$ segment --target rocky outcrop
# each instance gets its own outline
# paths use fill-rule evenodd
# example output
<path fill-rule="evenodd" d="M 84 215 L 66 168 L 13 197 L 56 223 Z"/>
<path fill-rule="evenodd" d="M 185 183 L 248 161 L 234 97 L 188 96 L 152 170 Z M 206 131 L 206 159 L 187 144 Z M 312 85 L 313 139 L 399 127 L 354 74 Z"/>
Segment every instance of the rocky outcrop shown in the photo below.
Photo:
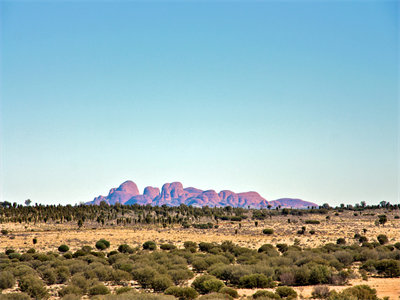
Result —
<path fill-rule="evenodd" d="M 223 190 L 218 193 L 214 190 L 201 190 L 193 187 L 183 188 L 182 183 L 178 182 L 167 183 L 162 186 L 161 193 L 159 188 L 149 186 L 145 188 L 143 194 L 141 195 L 135 183 L 131 181 L 126 181 L 117 188 L 112 188 L 107 196 L 99 196 L 86 204 L 98 205 L 103 201 L 111 205 L 118 203 L 129 205 L 137 204 L 142 205 L 159 205 L 178 206 L 182 204 L 196 206 L 222 207 L 226 206 L 250 208 L 260 208 L 275 207 L 279 206 L 283 207 L 304 208 L 318 205 L 314 203 L 308 202 L 298 199 L 284 198 L 273 201 L 268 201 L 256 192 L 235 193 L 229 190 Z"/>
<path fill-rule="evenodd" d="M 307 208 L 318 207 L 318 205 L 314 203 L 305 201 L 300 199 L 290 198 L 282 198 L 280 199 L 279 199 L 272 201 L 269 202 L 272 207 L 279 207 L 279 206 L 283 208 Z"/>

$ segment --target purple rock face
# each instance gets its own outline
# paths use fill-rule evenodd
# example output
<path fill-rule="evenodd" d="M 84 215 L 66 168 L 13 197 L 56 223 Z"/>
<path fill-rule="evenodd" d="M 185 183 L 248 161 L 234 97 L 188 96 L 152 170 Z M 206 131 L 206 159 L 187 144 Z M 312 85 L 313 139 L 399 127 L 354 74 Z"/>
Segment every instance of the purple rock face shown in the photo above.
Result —
<path fill-rule="evenodd" d="M 117 188 L 112 188 L 107 196 L 99 196 L 87 204 L 99 205 L 102 201 L 112 205 L 118 203 L 129 205 L 135 204 L 144 205 L 148 204 L 157 205 L 179 206 L 181 204 L 197 206 L 208 206 L 212 207 L 219 206 L 223 206 L 259 208 L 266 208 L 269 204 L 273 207 L 277 206 L 299 208 L 305 208 L 318 205 L 314 203 L 305 201 L 298 199 L 284 198 L 269 202 L 256 192 L 236 193 L 228 190 L 224 190 L 218 193 L 213 190 L 208 190 L 204 191 L 193 187 L 183 188 L 182 183 L 178 182 L 168 183 L 164 184 L 160 193 L 159 188 L 149 186 L 144 189 L 143 195 L 140 195 L 137 187 L 135 183 L 131 181 L 126 181 Z"/>
<path fill-rule="evenodd" d="M 152 200 L 156 198 L 156 197 L 160 195 L 160 190 L 161 189 L 154 187 L 149 186 L 145 188 L 144 191 L 143 195 L 148 197 Z"/>

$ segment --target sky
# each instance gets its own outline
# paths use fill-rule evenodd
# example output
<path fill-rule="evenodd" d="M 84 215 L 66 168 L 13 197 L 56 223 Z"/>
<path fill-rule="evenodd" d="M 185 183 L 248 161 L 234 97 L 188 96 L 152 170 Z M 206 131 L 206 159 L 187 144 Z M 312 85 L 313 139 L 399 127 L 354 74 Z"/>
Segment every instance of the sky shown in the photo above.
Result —
<path fill-rule="evenodd" d="M 148 185 L 161 187 L 166 182 L 181 181 L 185 187 L 192 186 L 203 189 L 228 189 L 236 192 L 257 191 L 268 200 L 290 197 L 334 205 L 360 203 L 376 204 L 382 201 L 399 202 L 399 2 L 395 1 L 112 1 L 0 1 L 0 117 L 1 121 L 0 200 L 22 203 L 29 198 L 33 203 L 54 204 L 71 204 L 88 201 L 127 180 L 135 181 L 141 191 Z"/>

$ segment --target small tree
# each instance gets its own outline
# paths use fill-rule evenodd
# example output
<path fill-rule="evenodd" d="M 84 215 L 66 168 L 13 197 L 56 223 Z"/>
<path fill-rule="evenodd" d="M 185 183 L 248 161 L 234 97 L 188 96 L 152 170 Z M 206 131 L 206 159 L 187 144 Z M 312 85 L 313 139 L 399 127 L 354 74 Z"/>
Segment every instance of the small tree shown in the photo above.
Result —
<path fill-rule="evenodd" d="M 378 218 L 379 225 L 380 223 L 383 227 L 384 225 L 387 221 L 387 216 L 385 215 L 379 215 Z"/>
<path fill-rule="evenodd" d="M 64 245 L 60 245 L 58 248 L 58 251 L 62 252 L 66 252 L 69 251 L 69 247 L 67 245 L 63 244 Z"/>
<path fill-rule="evenodd" d="M 146 241 L 143 245 L 143 249 L 146 250 L 156 250 L 156 243 L 153 241 Z"/>
<path fill-rule="evenodd" d="M 379 234 L 377 237 L 378 242 L 382 245 L 383 245 L 389 242 L 389 241 L 386 235 L 382 234 Z"/>

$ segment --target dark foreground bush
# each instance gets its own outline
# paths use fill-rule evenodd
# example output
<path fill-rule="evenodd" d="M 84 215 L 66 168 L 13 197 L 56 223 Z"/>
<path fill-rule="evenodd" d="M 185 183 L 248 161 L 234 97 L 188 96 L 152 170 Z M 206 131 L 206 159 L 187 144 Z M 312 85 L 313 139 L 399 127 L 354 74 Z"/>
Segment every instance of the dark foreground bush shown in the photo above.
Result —
<path fill-rule="evenodd" d="M 89 289 L 89 294 L 92 295 L 105 295 L 110 293 L 109 289 L 105 286 L 102 284 L 99 284 L 95 285 Z"/>
<path fill-rule="evenodd" d="M 270 235 L 274 233 L 274 230 L 270 228 L 267 228 L 263 230 L 263 234 Z"/>
<path fill-rule="evenodd" d="M 235 289 L 227 287 L 223 287 L 223 288 L 219 290 L 219 293 L 226 294 L 232 297 L 233 298 L 238 298 L 239 296 L 238 292 Z"/>
<path fill-rule="evenodd" d="M 252 274 L 250 275 L 246 275 L 241 277 L 239 281 L 241 287 L 246 288 L 272 288 L 276 286 L 275 282 L 270 278 L 262 274 Z"/>
<path fill-rule="evenodd" d="M 146 250 L 156 250 L 156 243 L 152 241 L 146 241 L 143 245 L 143 249 Z"/>
<path fill-rule="evenodd" d="M 122 253 L 127 253 L 132 254 L 134 251 L 134 249 L 128 245 L 127 244 L 123 244 L 118 247 L 118 251 Z"/>
<path fill-rule="evenodd" d="M 20 279 L 19 286 L 21 291 L 26 293 L 33 298 L 38 299 L 46 298 L 48 296 L 47 291 L 42 280 L 41 280 L 36 277 L 32 275 L 26 275 Z"/>
<path fill-rule="evenodd" d="M 3 300 L 28 300 L 32 299 L 25 293 L 22 293 L 21 292 L 17 293 L 12 293 L 4 294 L 0 294 L 0 299 Z"/>
<path fill-rule="evenodd" d="M 104 239 L 100 239 L 100 240 L 96 242 L 95 247 L 100 250 L 104 250 L 110 247 L 110 242 Z M 84 252 L 83 249 L 82 251 Z"/>
<path fill-rule="evenodd" d="M 180 300 L 190 300 L 195 299 L 197 298 L 199 294 L 198 293 L 194 288 L 190 287 L 181 287 L 173 286 L 166 289 L 164 293 L 167 295 L 172 295 L 179 299 Z"/>
<path fill-rule="evenodd" d="M 173 284 L 172 280 L 167 276 L 165 275 L 159 275 L 155 276 L 151 283 L 151 286 L 155 292 L 163 292 L 168 288 L 172 286 Z"/>
<path fill-rule="evenodd" d="M 7 271 L 2 271 L 4 272 L 0 272 L 0 290 L 5 289 L 11 288 L 13 287 L 15 283 L 15 279 L 13 274 L 11 272 Z"/>
<path fill-rule="evenodd" d="M 69 251 L 69 247 L 67 245 L 63 244 L 64 245 L 60 245 L 58 248 L 58 251 L 63 252 L 63 253 Z"/>
<path fill-rule="evenodd" d="M 296 299 L 297 297 L 297 293 L 293 288 L 285 286 L 281 286 L 276 289 L 276 294 L 283 298 L 290 299 Z"/>
<path fill-rule="evenodd" d="M 66 286 L 61 289 L 58 293 L 60 297 L 63 297 L 67 295 L 83 295 L 84 292 L 83 291 L 81 288 L 75 285 L 71 284 L 71 285 Z"/>
<path fill-rule="evenodd" d="M 160 249 L 165 250 L 172 250 L 176 249 L 176 246 L 172 244 L 162 244 L 161 246 L 160 244 Z"/>
<path fill-rule="evenodd" d="M 260 290 L 253 294 L 252 297 L 254 299 L 260 299 L 258 298 L 267 299 L 281 299 L 281 297 L 273 292 L 264 290 Z"/>
<path fill-rule="evenodd" d="M 358 285 L 346 289 L 339 293 L 335 291 L 332 291 L 329 300 L 335 300 L 352 299 L 356 299 L 375 300 L 379 300 L 379 299 L 376 294 L 376 290 L 372 288 L 367 285 Z"/>
<path fill-rule="evenodd" d="M 375 264 L 375 269 L 379 272 L 377 273 L 386 277 L 399 277 L 400 275 L 400 261 L 395 260 L 391 259 L 385 259 L 383 260 L 377 261 Z"/>
<path fill-rule="evenodd" d="M 209 275 L 203 275 L 198 277 L 193 281 L 192 286 L 194 288 L 201 294 L 205 294 L 213 292 L 218 292 L 223 286 L 224 288 L 224 283 L 213 276 Z"/>

